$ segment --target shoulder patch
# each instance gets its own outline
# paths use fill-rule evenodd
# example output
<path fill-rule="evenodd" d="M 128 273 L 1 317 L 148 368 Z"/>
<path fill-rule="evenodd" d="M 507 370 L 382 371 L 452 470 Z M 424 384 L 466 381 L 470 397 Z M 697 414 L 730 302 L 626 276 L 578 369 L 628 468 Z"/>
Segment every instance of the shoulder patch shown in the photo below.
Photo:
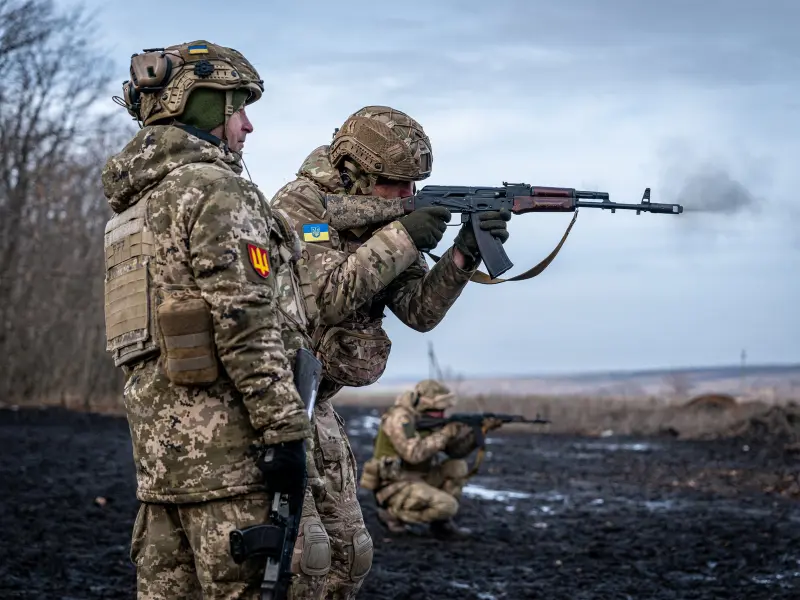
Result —
<path fill-rule="evenodd" d="M 408 420 L 409 419 L 404 419 L 402 423 L 402 427 L 404 435 L 408 438 L 412 438 L 416 436 L 416 429 L 414 423 Z"/>
<path fill-rule="evenodd" d="M 269 276 L 271 272 L 268 249 L 254 242 L 242 239 L 240 243 L 241 250 L 243 257 L 246 256 L 246 267 L 245 269 L 248 279 L 258 283 L 264 282 Z"/>
<path fill-rule="evenodd" d="M 303 225 L 303 238 L 305 242 L 320 242 L 329 241 L 329 225 L 326 223 L 311 223 Z"/>

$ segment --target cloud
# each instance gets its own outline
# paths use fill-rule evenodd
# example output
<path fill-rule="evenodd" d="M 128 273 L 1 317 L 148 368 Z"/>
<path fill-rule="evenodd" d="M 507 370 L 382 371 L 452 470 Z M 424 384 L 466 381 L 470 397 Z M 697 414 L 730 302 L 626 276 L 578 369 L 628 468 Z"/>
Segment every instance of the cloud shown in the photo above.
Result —
<path fill-rule="evenodd" d="M 476 0 L 408 1 L 400 16 L 389 15 L 366 0 L 347 3 L 238 3 L 236 35 L 224 35 L 208 18 L 220 5 L 199 0 L 191 8 L 146 0 L 109 9 L 107 3 L 89 0 L 90 6 L 104 7 L 100 30 L 124 79 L 130 54 L 143 48 L 204 37 L 237 47 L 255 63 L 267 83 L 264 98 L 248 110 L 257 130 L 248 140 L 245 159 L 255 180 L 268 197 L 292 177 L 309 151 L 330 140 L 333 131 L 350 113 L 367 104 L 393 105 L 420 120 L 434 143 L 434 174 L 425 184 L 496 185 L 509 181 L 607 191 L 615 201 L 639 203 L 644 187 L 652 188 L 652 202 L 682 202 L 688 211 L 678 216 L 583 210 L 566 245 L 549 269 L 532 281 L 494 286 L 469 285 L 440 326 L 424 336 L 405 328 L 392 315 L 386 320 L 395 344 L 386 376 L 426 372 L 425 342 L 432 338 L 444 362 L 467 374 L 674 365 L 736 361 L 743 346 L 754 361 L 795 360 L 800 356 L 800 317 L 794 307 L 799 294 L 800 243 L 797 157 L 800 151 L 800 38 L 796 34 L 800 3 L 774 0 L 768 6 L 750 0 L 645 2 L 638 0 L 496 0 L 490 3 Z M 559 240 L 571 215 L 543 214 L 512 218 L 506 249 L 518 274 L 548 254 Z M 145 29 L 130 29 L 141 13 L 161 15 Z M 451 243 L 458 227 L 451 227 L 440 249 Z"/>

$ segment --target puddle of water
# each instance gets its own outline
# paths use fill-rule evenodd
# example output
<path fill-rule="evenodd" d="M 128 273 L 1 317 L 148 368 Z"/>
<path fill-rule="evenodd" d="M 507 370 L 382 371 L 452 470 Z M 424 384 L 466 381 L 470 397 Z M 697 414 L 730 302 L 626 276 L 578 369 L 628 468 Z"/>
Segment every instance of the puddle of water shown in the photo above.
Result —
<path fill-rule="evenodd" d="M 470 497 L 486 500 L 491 500 L 503 502 L 513 499 L 523 499 L 530 498 L 532 494 L 507 490 L 494 490 L 472 484 L 468 484 L 463 488 L 462 493 Z"/>
<path fill-rule="evenodd" d="M 712 576 L 705 575 L 698 573 L 681 573 L 674 577 L 676 579 L 683 582 L 713 582 L 717 580 L 717 578 Z"/>
<path fill-rule="evenodd" d="M 555 491 L 548 491 L 534 494 L 533 497 L 538 500 L 543 500 L 549 502 L 565 502 L 568 498 L 564 495 Z"/>
<path fill-rule="evenodd" d="M 452 581 L 448 584 L 456 589 L 471 590 L 476 591 L 477 597 L 482 600 L 496 600 L 496 596 L 487 592 L 480 592 L 475 589 L 472 585 L 462 582 L 458 581 Z"/>
<path fill-rule="evenodd" d="M 646 501 L 643 503 L 646 508 L 651 511 L 656 512 L 661 511 L 678 510 L 684 507 L 682 504 L 672 500 L 655 500 L 653 501 Z"/>
<path fill-rule="evenodd" d="M 654 450 L 658 447 L 648 443 L 616 443 L 594 442 L 587 442 L 585 443 L 578 443 L 572 444 L 572 447 L 578 450 L 589 450 L 612 451 L 612 452 L 619 451 L 646 452 Z"/>
<path fill-rule="evenodd" d="M 450 585 L 451 586 L 458 589 L 470 589 L 473 587 L 469 584 L 457 581 L 452 581 L 451 580 Z"/>
<path fill-rule="evenodd" d="M 755 583 L 762 585 L 775 585 L 777 584 L 782 586 L 786 585 L 783 582 L 788 579 L 793 579 L 800 578 L 800 571 L 793 571 L 795 572 L 777 573 L 768 575 L 752 576 L 751 580 Z"/>
<path fill-rule="evenodd" d="M 599 453 L 592 453 L 578 452 L 570 457 L 579 460 L 601 460 L 603 457 L 603 455 Z"/>

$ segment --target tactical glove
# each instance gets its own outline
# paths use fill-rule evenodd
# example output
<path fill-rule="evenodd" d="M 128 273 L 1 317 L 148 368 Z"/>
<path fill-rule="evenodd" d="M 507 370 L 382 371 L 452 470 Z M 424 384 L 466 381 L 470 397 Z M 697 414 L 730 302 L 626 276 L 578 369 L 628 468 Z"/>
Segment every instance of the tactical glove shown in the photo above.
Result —
<path fill-rule="evenodd" d="M 489 232 L 494 238 L 498 239 L 503 243 L 508 239 L 509 235 L 507 228 L 507 223 L 511 217 L 511 213 L 507 208 L 503 208 L 498 211 L 481 212 L 476 215 L 479 220 L 479 225 L 481 230 Z M 479 249 L 472 225 L 469 221 L 463 225 L 460 230 L 454 241 L 454 246 L 475 263 L 480 257 Z"/>
<path fill-rule="evenodd" d="M 267 446 L 258 461 L 258 466 L 264 475 L 266 485 L 269 491 L 276 493 L 285 493 L 302 496 L 304 489 L 304 475 L 306 467 L 306 450 L 304 440 L 295 440 L 288 442 Z"/>
<path fill-rule="evenodd" d="M 398 219 L 408 233 L 418 250 L 423 251 L 433 250 L 442 238 L 447 226 L 446 223 L 451 220 L 451 212 L 445 207 L 424 207 Z"/>

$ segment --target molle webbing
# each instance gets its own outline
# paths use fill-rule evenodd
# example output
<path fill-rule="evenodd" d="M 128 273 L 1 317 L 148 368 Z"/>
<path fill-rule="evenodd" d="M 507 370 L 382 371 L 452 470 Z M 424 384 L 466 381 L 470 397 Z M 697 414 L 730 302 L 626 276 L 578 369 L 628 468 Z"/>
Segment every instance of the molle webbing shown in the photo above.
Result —
<path fill-rule="evenodd" d="M 106 271 L 105 284 L 105 310 L 107 350 L 112 353 L 115 365 L 119 366 L 139 357 L 159 350 L 154 335 L 150 276 L 148 272 L 148 263 L 154 255 L 154 235 L 145 227 L 145 214 L 147 202 L 146 198 L 110 220 L 106 226 L 104 242 Z"/>
<path fill-rule="evenodd" d="M 291 219 L 284 211 L 273 207 L 272 212 L 286 242 L 292 248 L 291 259 L 299 288 L 304 301 L 304 309 L 307 321 L 306 325 L 310 326 L 315 321 L 318 314 L 316 299 L 307 265 L 302 258 L 302 247 L 299 236 L 293 227 Z"/>

